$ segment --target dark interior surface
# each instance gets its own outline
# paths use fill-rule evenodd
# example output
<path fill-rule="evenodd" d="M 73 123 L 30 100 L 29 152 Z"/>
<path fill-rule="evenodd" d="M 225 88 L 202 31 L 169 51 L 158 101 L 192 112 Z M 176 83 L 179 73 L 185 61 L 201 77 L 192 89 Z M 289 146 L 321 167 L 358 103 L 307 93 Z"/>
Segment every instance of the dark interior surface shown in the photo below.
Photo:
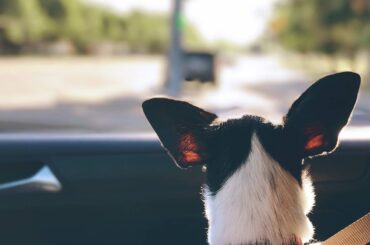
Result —
<path fill-rule="evenodd" d="M 201 185 L 204 176 L 199 167 L 184 171 L 174 165 L 154 137 L 146 138 L 99 136 L 56 136 L 50 137 L 22 135 L 5 137 L 0 138 L 0 182 L 7 182 L 31 175 L 41 166 L 48 165 L 63 186 L 60 192 L 0 192 L 0 244 L 206 244 L 206 221 L 203 214 L 203 205 L 200 197 Z M 308 160 L 312 165 L 311 170 L 315 184 L 317 197 L 315 208 L 310 216 L 316 228 L 316 239 L 323 240 L 370 211 L 370 141 L 354 141 L 348 140 L 342 143 L 338 151 L 333 155 Z"/>

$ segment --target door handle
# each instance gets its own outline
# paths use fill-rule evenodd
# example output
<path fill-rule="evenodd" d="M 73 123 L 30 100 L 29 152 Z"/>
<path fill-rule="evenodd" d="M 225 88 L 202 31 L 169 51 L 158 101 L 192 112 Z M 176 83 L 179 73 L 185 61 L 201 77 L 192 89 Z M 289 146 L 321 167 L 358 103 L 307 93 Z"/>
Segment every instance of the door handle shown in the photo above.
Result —
<path fill-rule="evenodd" d="M 28 178 L 23 179 L 9 182 L 0 184 L 0 194 L 5 193 L 31 192 L 57 192 L 61 190 L 62 186 L 58 179 L 55 176 L 51 170 L 48 166 L 43 166 L 37 173 L 32 176 Z"/>

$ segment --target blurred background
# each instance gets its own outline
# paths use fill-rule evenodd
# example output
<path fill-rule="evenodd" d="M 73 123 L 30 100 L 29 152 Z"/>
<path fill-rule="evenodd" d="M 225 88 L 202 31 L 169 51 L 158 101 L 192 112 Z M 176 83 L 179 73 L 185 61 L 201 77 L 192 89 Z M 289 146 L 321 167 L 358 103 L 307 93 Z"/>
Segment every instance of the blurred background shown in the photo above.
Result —
<path fill-rule="evenodd" d="M 298 95 L 321 76 L 338 71 L 351 70 L 360 73 L 363 79 L 361 97 L 352 122 L 357 127 L 370 127 L 370 88 L 368 80 L 370 76 L 370 2 L 366 0 L 307 1 L 297 0 L 261 0 L 257 1 L 241 0 L 78 0 L 0 0 L 0 133 L 143 133 L 152 132 L 141 111 L 141 102 L 149 97 L 162 94 L 190 101 L 215 112 L 224 117 L 252 114 L 262 115 L 274 121 L 278 121 Z"/>

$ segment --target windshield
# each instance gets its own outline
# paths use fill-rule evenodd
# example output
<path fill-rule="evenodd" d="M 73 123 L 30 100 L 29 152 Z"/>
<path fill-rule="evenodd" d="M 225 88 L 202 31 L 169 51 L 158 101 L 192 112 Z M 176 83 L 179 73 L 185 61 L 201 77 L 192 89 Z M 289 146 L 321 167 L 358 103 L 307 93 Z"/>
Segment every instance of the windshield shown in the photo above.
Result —
<path fill-rule="evenodd" d="M 297 96 L 316 80 L 325 75 L 339 71 L 352 70 L 362 75 L 362 91 L 351 125 L 361 127 L 370 127 L 370 103 L 368 78 L 370 74 L 370 4 L 367 0 L 345 1 L 328 1 L 270 0 L 254 1 L 236 0 L 231 2 L 223 0 L 158 0 L 154 1 L 138 0 L 125 1 L 103 0 L 0 0 L 0 130 L 4 133 L 128 133 L 132 134 L 152 132 L 141 110 L 141 101 L 157 95 L 168 96 L 189 101 L 216 113 L 222 117 L 235 117 L 245 114 L 258 114 L 277 123 Z"/>

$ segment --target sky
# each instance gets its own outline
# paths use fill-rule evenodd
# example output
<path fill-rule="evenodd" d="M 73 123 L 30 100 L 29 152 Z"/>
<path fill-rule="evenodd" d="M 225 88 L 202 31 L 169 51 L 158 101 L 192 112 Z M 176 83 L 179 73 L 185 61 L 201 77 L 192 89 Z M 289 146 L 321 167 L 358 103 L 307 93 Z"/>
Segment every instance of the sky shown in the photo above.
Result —
<path fill-rule="evenodd" d="M 195 25 L 203 37 L 210 42 L 221 40 L 227 41 L 242 45 L 246 45 L 255 41 L 263 32 L 271 14 L 274 3 L 278 0 L 183 0 L 183 12 L 187 21 Z M 117 10 L 126 12 L 135 9 L 143 9 L 148 11 L 165 12 L 170 12 L 172 5 L 172 0 L 84 0 L 89 2 L 93 2 L 109 6 Z"/>

